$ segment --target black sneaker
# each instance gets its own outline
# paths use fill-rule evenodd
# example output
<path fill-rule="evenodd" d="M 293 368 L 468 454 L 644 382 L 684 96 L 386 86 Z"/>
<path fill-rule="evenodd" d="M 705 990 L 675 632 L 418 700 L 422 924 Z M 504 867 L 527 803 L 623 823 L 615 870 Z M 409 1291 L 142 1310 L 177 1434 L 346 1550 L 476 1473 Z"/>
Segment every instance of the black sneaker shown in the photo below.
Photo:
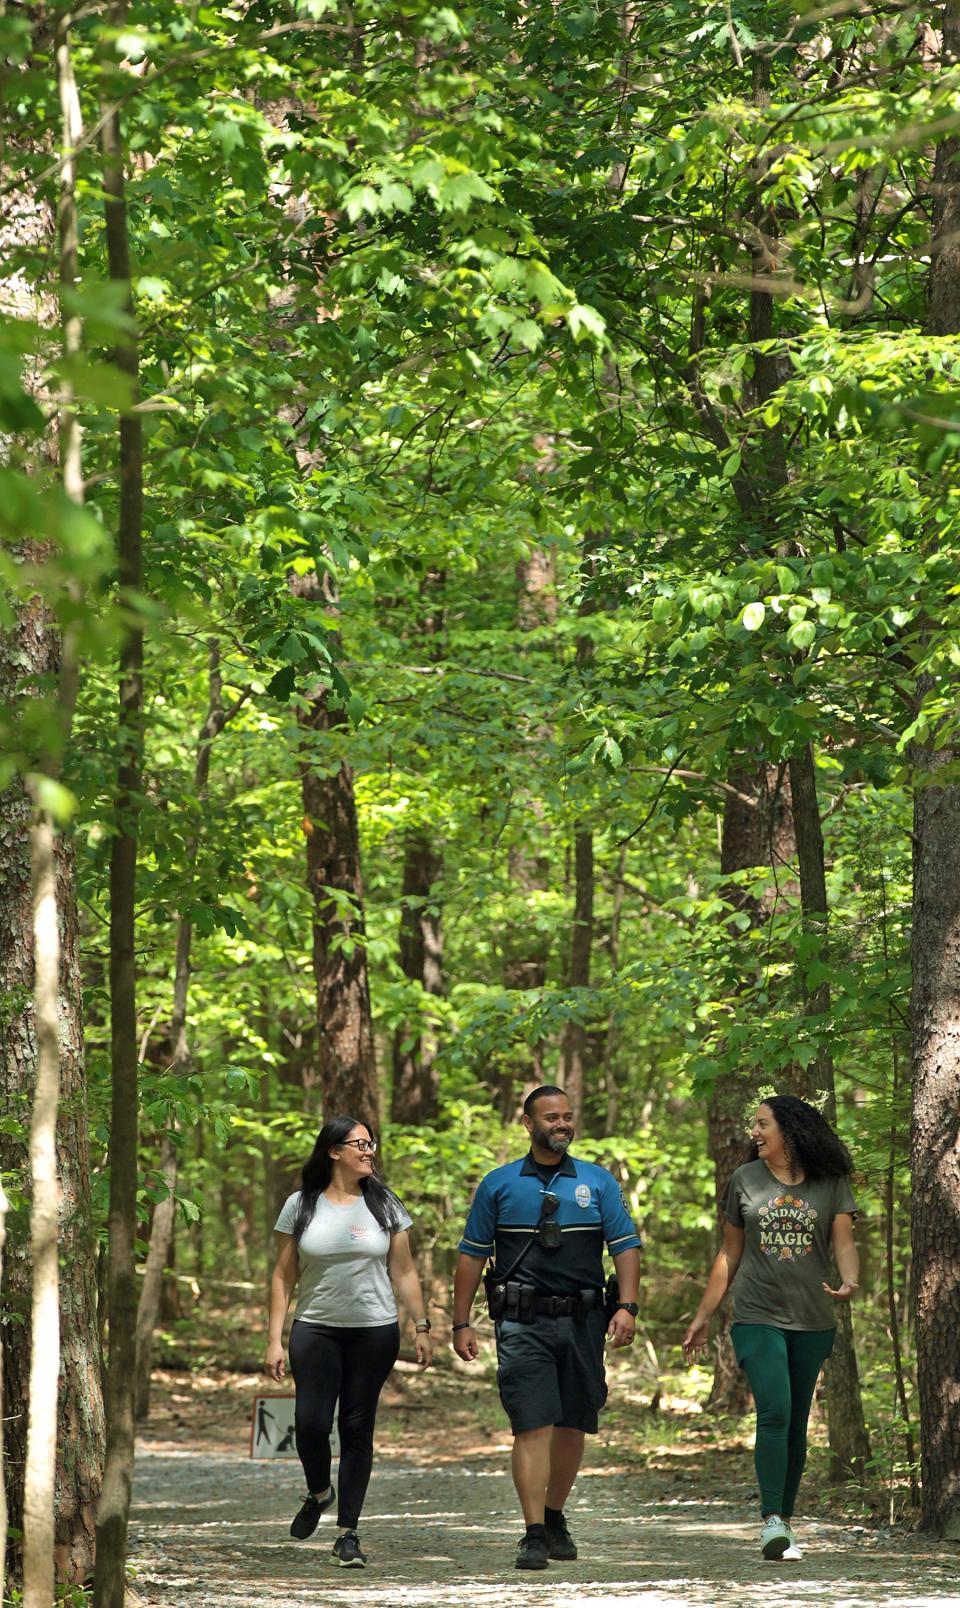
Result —
<path fill-rule="evenodd" d="M 572 1561 L 577 1559 L 578 1551 L 569 1531 L 565 1517 L 561 1514 L 559 1520 L 545 1522 L 546 1545 L 549 1558 L 556 1560 Z"/>
<path fill-rule="evenodd" d="M 517 1550 L 516 1565 L 517 1569 L 532 1570 L 544 1569 L 548 1567 L 549 1558 L 546 1539 L 544 1535 L 537 1535 L 531 1536 L 526 1533 L 519 1543 Z"/>
<path fill-rule="evenodd" d="M 349 1531 L 338 1537 L 333 1546 L 333 1557 L 340 1567 L 353 1568 L 366 1567 L 367 1557 L 360 1549 L 357 1533 Z"/>
<path fill-rule="evenodd" d="M 291 1523 L 290 1535 L 298 1539 L 306 1539 L 313 1534 L 323 1513 L 331 1507 L 336 1499 L 332 1484 L 325 1498 L 318 1498 L 308 1493 L 300 1510 Z"/>

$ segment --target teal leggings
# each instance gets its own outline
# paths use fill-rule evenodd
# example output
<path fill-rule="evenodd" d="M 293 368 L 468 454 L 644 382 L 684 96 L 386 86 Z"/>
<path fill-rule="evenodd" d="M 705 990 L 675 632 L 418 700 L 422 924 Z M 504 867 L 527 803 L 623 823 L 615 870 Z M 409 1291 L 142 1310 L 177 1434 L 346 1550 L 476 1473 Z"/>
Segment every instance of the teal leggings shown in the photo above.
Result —
<path fill-rule="evenodd" d="M 823 1364 L 833 1349 L 836 1330 L 796 1331 L 758 1324 L 734 1323 L 730 1332 L 737 1360 L 748 1378 L 757 1409 L 755 1463 L 763 1515 L 775 1513 L 786 1519 L 791 1517 L 806 1458 L 807 1424 L 815 1386 Z"/>

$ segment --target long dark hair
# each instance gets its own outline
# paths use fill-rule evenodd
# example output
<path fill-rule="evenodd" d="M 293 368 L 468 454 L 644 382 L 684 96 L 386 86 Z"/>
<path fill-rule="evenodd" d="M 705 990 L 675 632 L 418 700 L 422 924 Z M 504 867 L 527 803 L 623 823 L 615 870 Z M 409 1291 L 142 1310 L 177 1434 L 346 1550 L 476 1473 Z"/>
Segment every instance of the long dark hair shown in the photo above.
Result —
<path fill-rule="evenodd" d="M 850 1153 L 817 1108 L 800 1098 L 789 1095 L 773 1095 L 760 1102 L 771 1110 L 781 1131 L 787 1155 L 793 1169 L 802 1172 L 807 1179 L 847 1176 L 854 1170 Z M 758 1146 L 753 1142 L 746 1158 L 751 1161 L 758 1159 Z"/>
<path fill-rule="evenodd" d="M 293 1230 L 294 1241 L 298 1244 L 306 1228 L 314 1216 L 320 1195 L 331 1183 L 334 1162 L 328 1151 L 333 1147 L 341 1146 L 355 1127 L 363 1127 L 370 1137 L 374 1136 L 368 1124 L 349 1114 L 330 1118 L 321 1128 L 310 1156 L 302 1170 L 298 1211 Z M 376 1173 L 360 1180 L 360 1185 L 367 1207 L 381 1228 L 389 1233 L 398 1230 L 400 1203 Z"/>

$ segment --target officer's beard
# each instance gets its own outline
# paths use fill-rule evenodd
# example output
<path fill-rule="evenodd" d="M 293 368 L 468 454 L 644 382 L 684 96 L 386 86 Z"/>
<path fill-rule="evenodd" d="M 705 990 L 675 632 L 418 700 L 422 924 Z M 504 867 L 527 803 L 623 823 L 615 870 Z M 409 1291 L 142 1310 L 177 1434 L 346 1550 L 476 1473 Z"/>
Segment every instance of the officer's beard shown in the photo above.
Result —
<path fill-rule="evenodd" d="M 534 1119 L 530 1135 L 534 1144 L 562 1158 L 565 1154 L 573 1137 L 572 1131 L 563 1135 L 548 1130 L 538 1125 Z"/>

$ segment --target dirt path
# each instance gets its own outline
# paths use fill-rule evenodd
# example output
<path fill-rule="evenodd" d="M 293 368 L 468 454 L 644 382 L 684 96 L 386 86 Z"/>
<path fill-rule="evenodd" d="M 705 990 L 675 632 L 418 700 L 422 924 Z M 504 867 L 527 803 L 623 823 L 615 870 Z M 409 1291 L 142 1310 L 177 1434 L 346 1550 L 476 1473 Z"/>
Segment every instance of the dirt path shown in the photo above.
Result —
<path fill-rule="evenodd" d="M 960 1603 L 960 1552 L 897 1528 L 895 1532 L 822 1518 L 799 1526 L 808 1551 L 802 1563 L 771 1565 L 759 1558 L 747 1451 L 708 1452 L 709 1441 L 685 1433 L 665 1455 L 625 1469 L 602 1442 L 592 1443 L 568 1513 L 582 1558 L 538 1574 L 520 1575 L 512 1565 L 519 1528 L 503 1433 L 462 1406 L 462 1418 L 407 1399 L 384 1426 L 361 1532 L 371 1562 L 366 1571 L 338 1571 L 329 1562 L 334 1529 L 327 1518 L 310 1542 L 294 1542 L 287 1531 L 303 1492 L 298 1465 L 288 1462 L 253 1462 L 239 1451 L 245 1430 L 239 1402 L 217 1415 L 212 1397 L 197 1414 L 195 1392 L 171 1396 L 138 1454 L 129 1552 L 138 1596 L 153 1608 L 367 1608 L 515 1608 L 573 1608 L 582 1602 L 608 1608 L 630 1603 L 645 1608 L 768 1608 L 771 1601 L 853 1608 L 922 1608 Z M 207 1421 L 207 1448 L 197 1448 L 197 1425 Z"/>
<path fill-rule="evenodd" d="M 771 1602 L 844 1608 L 960 1608 L 960 1547 L 935 1544 L 898 1523 L 895 1530 L 829 1515 L 837 1489 L 817 1482 L 828 1452 L 816 1449 L 805 1484 L 810 1516 L 797 1526 L 807 1551 L 802 1563 L 771 1565 L 758 1556 L 756 1510 L 745 1424 L 727 1433 L 679 1397 L 664 1397 L 668 1407 L 654 1416 L 643 1379 L 622 1371 L 603 1434 L 591 1440 L 568 1513 L 582 1556 L 574 1563 L 553 1563 L 543 1574 L 521 1574 L 512 1566 L 520 1527 L 510 1476 L 507 1431 L 490 1379 L 435 1370 L 430 1377 L 400 1363 L 381 1399 L 375 1467 L 360 1532 L 371 1563 L 365 1571 L 330 1566 L 334 1527 L 328 1517 L 307 1543 L 290 1539 L 289 1523 L 303 1495 L 297 1462 L 252 1462 L 247 1453 L 252 1395 L 264 1388 L 263 1375 L 202 1369 L 158 1376 L 148 1434 L 138 1448 L 130 1532 L 130 1556 L 138 1602 L 157 1608 L 511 1608 L 577 1608 L 580 1602 L 610 1608 L 626 1603 L 651 1608 L 767 1608 Z"/>

